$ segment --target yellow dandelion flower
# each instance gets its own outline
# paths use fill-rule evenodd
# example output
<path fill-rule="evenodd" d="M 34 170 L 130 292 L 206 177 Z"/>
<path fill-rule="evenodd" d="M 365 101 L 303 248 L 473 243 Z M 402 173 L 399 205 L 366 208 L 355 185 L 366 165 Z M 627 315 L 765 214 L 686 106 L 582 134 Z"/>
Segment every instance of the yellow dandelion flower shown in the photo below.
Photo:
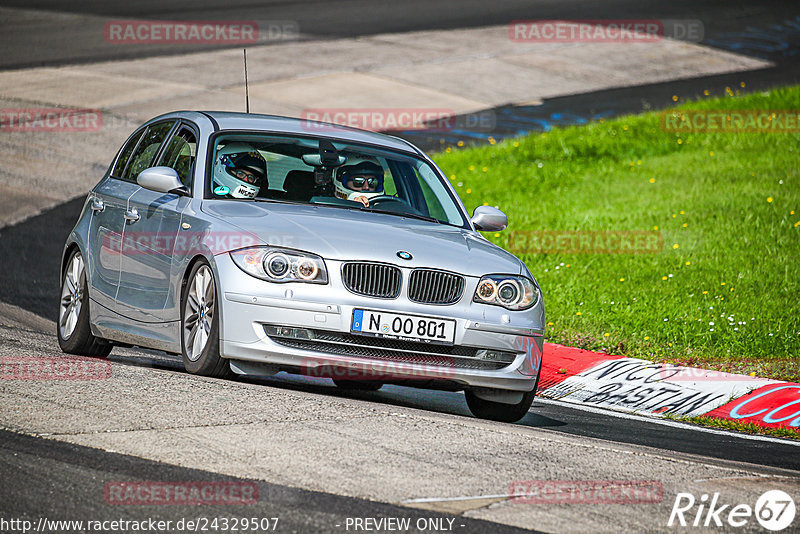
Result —
<path fill-rule="evenodd" d="M 734 288 L 732 287 L 731 286 L 730 291 L 734 291 Z"/>
<path fill-rule="evenodd" d="M 650 338 L 649 336 L 645 336 L 644 339 L 645 340 L 649 340 Z"/>
<path fill-rule="evenodd" d="M 704 96 L 709 96 L 710 94 L 708 90 L 704 90 L 703 92 Z"/>
<path fill-rule="evenodd" d="M 685 228 L 689 225 L 687 223 L 683 223 L 682 226 L 684 228 Z"/>
<path fill-rule="evenodd" d="M 690 261 L 686 261 L 685 264 L 687 266 L 691 265 L 691 262 Z"/>
<path fill-rule="evenodd" d="M 625 278 L 620 278 L 619 280 L 620 282 L 624 282 L 625 280 Z"/>
<path fill-rule="evenodd" d="M 799 221 L 795 223 L 794 226 L 795 227 L 796 227 L 800 226 L 800 221 Z"/>
<path fill-rule="evenodd" d="M 675 245 L 674 243 L 672 247 L 673 249 L 677 249 L 679 248 L 679 244 L 675 243 Z"/>
<path fill-rule="evenodd" d="M 548 326 L 552 326 L 555 324 L 552 322 L 548 322 L 547 324 Z"/>
<path fill-rule="evenodd" d="M 471 194 L 471 190 L 472 191 L 469 187 L 467 190 L 466 188 L 466 192 L 467 194 Z"/>
<path fill-rule="evenodd" d="M 670 342 L 669 344 L 668 342 L 668 346 L 671 347 L 674 345 Z"/>
<path fill-rule="evenodd" d="M 676 218 L 677 215 L 676 214 L 672 214 L 672 218 Z"/>
<path fill-rule="evenodd" d="M 662 276 L 662 281 L 664 281 L 668 280 L 668 277 L 666 276 Z"/>
<path fill-rule="evenodd" d="M 605 334 L 604 332 L 604 337 L 609 337 L 610 335 L 610 333 L 606 332 Z"/>
<path fill-rule="evenodd" d="M 500 237 L 500 234 L 499 233 L 495 233 L 494 236 L 496 238 Z"/>
<path fill-rule="evenodd" d="M 703 291 L 702 294 L 708 294 L 708 291 Z"/>
<path fill-rule="evenodd" d="M 469 169 L 470 171 L 474 171 L 475 170 L 475 166 L 474 165 L 470 165 Z"/>
<path fill-rule="evenodd" d="M 485 167 L 485 165 L 482 169 L 483 172 L 487 172 L 488 171 L 488 167 Z"/>
<path fill-rule="evenodd" d="M 576 313 L 577 316 L 579 316 L 583 314 L 579 311 L 577 312 Z"/>
<path fill-rule="evenodd" d="M 631 167 L 635 165 L 636 164 L 632 161 L 630 162 L 629 163 L 629 164 Z"/>
<path fill-rule="evenodd" d="M 682 139 L 677 139 L 677 142 L 679 145 L 683 143 Z"/>
<path fill-rule="evenodd" d="M 457 142 L 457 146 L 461 147 L 464 146 L 464 142 L 460 140 Z"/>
<path fill-rule="evenodd" d="M 654 178 L 650 178 L 649 181 L 650 184 L 655 183 L 655 179 Z"/>
<path fill-rule="evenodd" d="M 492 145 L 496 144 L 496 140 L 492 137 L 490 137 L 492 136 L 488 137 L 488 142 Z"/>
<path fill-rule="evenodd" d="M 658 227 L 657 225 L 653 227 L 654 232 L 655 231 L 658 231 Z"/>
<path fill-rule="evenodd" d="M 725 282 L 721 282 L 722 287 L 723 286 L 727 284 Z"/>
<path fill-rule="evenodd" d="M 755 372 L 751 372 L 749 375 L 749 376 L 754 377 L 756 376 L 756 373 Z"/>
<path fill-rule="evenodd" d="M 682 209 L 679 213 L 682 215 L 685 214 L 685 213 Z"/>
<path fill-rule="evenodd" d="M 626 125 L 625 125 L 623 126 L 623 130 L 627 130 L 626 131 L 628 130 L 628 126 Z"/>
<path fill-rule="evenodd" d="M 514 148 L 519 147 L 519 142 L 514 142 L 513 145 Z"/>
<path fill-rule="evenodd" d="M 566 264 L 565 267 L 568 268 L 572 266 L 570 264 Z"/>
<path fill-rule="evenodd" d="M 710 150 L 709 154 L 712 158 L 714 155 L 714 153 L 715 152 L 711 151 Z"/>
<path fill-rule="evenodd" d="M 745 88 L 746 86 L 745 82 L 744 81 L 740 82 L 740 88 Z"/>
<path fill-rule="evenodd" d="M 676 102 L 677 102 L 679 98 L 678 97 L 677 95 L 673 95 L 672 100 Z"/>
<path fill-rule="evenodd" d="M 641 165 L 642 164 L 642 160 L 637 160 L 637 165 Z"/>
<path fill-rule="evenodd" d="M 772 203 L 773 202 L 773 198 L 771 197 L 769 197 L 766 199 L 768 203 Z"/>

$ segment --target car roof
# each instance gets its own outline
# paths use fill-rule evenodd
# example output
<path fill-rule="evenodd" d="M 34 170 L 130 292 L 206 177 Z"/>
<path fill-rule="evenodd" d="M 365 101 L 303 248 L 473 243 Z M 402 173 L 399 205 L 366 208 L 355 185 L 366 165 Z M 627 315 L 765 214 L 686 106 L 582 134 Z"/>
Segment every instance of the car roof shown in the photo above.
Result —
<path fill-rule="evenodd" d="M 151 120 L 180 117 L 187 118 L 195 118 L 198 114 L 203 115 L 215 121 L 218 126 L 218 130 L 252 130 L 324 137 L 351 142 L 371 144 L 402 151 L 416 153 L 422 152 L 412 144 L 402 139 L 388 135 L 361 129 L 328 123 L 282 116 L 248 113 L 213 111 L 179 111 L 162 115 Z"/>

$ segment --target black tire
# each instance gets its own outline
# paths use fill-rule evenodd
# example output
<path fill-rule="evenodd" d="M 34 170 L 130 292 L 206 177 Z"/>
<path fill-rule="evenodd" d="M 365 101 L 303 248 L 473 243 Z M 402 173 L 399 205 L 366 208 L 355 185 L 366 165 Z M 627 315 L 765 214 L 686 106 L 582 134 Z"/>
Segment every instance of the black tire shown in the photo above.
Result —
<path fill-rule="evenodd" d="M 62 351 L 69 354 L 92 357 L 107 357 L 112 349 L 112 345 L 107 341 L 92 334 L 89 319 L 89 300 L 85 267 L 80 271 L 79 280 L 79 299 L 80 307 L 74 327 L 70 333 L 62 333 L 63 322 L 67 314 L 63 313 L 62 309 L 64 289 L 69 273 L 70 268 L 77 256 L 83 262 L 81 253 L 77 248 L 69 255 L 64 272 L 61 278 L 61 298 L 59 304 L 58 320 L 56 324 L 56 330 L 59 345 Z"/>
<path fill-rule="evenodd" d="M 219 378 L 225 378 L 233 376 L 228 360 L 220 356 L 219 347 L 219 297 L 218 286 L 214 279 L 213 272 L 206 261 L 200 260 L 193 267 L 187 279 L 187 283 L 182 292 L 181 305 L 181 324 L 180 328 L 182 361 L 187 372 L 198 375 Z M 207 269 L 207 273 L 210 273 L 213 289 L 212 318 L 207 340 L 199 356 L 191 357 L 187 351 L 187 335 L 185 324 L 187 318 L 186 309 L 190 298 L 191 286 L 194 282 L 197 275 L 202 269 Z"/>
<path fill-rule="evenodd" d="M 528 413 L 535 396 L 536 390 L 535 388 L 529 392 L 525 392 L 521 401 L 516 404 L 508 404 L 481 399 L 469 390 L 465 391 L 465 395 L 468 407 L 474 416 L 481 419 L 486 419 L 500 422 L 513 423 L 522 419 Z"/>
<path fill-rule="evenodd" d="M 380 382 L 360 380 L 347 380 L 333 379 L 333 381 L 337 387 L 347 390 L 372 391 L 378 391 L 384 384 Z"/>

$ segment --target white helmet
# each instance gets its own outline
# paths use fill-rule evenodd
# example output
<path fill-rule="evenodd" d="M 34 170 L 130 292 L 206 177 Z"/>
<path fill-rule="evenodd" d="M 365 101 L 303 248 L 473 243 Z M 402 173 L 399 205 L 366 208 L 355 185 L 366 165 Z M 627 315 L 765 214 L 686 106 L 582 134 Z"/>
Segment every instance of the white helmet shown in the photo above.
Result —
<path fill-rule="evenodd" d="M 254 198 L 262 187 L 267 187 L 267 168 L 266 161 L 262 155 L 250 145 L 246 143 L 231 143 L 218 150 L 213 167 L 212 190 L 215 195 L 222 196 L 229 195 L 234 198 Z"/>
<path fill-rule="evenodd" d="M 378 164 L 367 161 L 363 161 L 357 164 L 344 166 L 338 169 L 336 178 L 334 182 L 337 197 L 343 199 L 352 200 L 359 196 L 363 196 L 369 199 L 379 196 L 384 195 L 384 172 L 382 167 Z"/>

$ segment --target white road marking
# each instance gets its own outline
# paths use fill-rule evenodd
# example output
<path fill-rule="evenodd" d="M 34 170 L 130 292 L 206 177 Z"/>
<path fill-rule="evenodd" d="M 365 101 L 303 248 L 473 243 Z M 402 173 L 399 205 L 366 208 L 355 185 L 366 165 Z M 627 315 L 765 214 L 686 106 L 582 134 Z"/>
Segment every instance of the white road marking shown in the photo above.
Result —
<path fill-rule="evenodd" d="M 608 409 L 596 408 L 575 403 L 542 398 L 537 396 L 534 402 L 537 402 L 575 409 L 606 416 L 648 422 L 665 426 L 743 439 L 768 442 L 796 446 L 800 447 L 800 441 L 779 438 L 768 436 L 748 434 L 710 428 L 694 425 L 690 423 L 686 423 L 662 418 L 655 415 L 647 416 L 626 413 Z M 530 410 L 535 413 L 534 409 Z"/>

